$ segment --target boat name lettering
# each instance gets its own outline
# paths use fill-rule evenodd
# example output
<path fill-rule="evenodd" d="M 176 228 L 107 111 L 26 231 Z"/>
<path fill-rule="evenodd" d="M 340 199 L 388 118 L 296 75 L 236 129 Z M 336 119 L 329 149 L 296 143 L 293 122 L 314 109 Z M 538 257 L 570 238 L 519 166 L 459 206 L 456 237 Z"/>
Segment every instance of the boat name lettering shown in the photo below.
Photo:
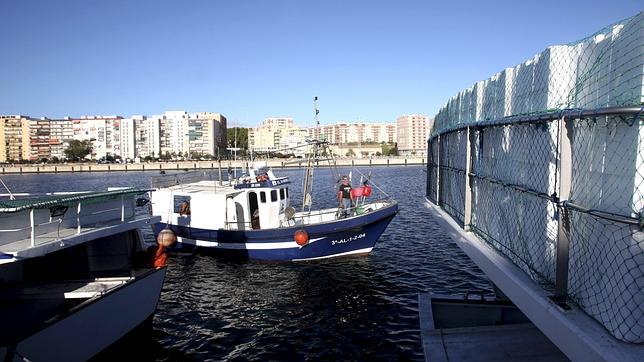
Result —
<path fill-rule="evenodd" d="M 280 180 L 275 180 L 271 181 L 272 185 L 275 186 L 280 185 L 286 183 L 288 183 L 288 179 L 282 179 Z"/>
<path fill-rule="evenodd" d="M 345 243 L 363 238 L 366 236 L 366 233 L 361 233 L 361 234 L 350 236 L 352 237 L 342 238 L 344 239 L 335 240 L 331 241 L 332 246 L 333 245 Z"/>

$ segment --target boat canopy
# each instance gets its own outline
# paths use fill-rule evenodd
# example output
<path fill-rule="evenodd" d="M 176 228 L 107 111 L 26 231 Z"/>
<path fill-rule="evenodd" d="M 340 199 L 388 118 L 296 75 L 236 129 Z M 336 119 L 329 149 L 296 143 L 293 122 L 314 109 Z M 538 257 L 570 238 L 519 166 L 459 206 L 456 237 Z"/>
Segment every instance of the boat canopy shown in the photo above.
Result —
<path fill-rule="evenodd" d="M 85 204 L 99 203 L 117 198 L 120 196 L 127 196 L 147 193 L 153 189 L 124 188 L 116 190 L 93 192 L 83 192 L 67 194 L 50 195 L 9 200 L 0 200 L 0 213 L 12 213 L 32 209 L 42 209 L 60 206 L 71 206 L 77 204 L 80 200 Z"/>

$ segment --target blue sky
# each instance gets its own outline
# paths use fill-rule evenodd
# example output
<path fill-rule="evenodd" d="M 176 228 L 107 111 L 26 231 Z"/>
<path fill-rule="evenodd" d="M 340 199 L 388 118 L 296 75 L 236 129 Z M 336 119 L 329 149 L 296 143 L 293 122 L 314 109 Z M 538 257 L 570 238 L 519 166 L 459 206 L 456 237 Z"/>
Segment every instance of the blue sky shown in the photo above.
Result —
<path fill-rule="evenodd" d="M 400 114 L 419 113 L 431 116 L 458 91 L 507 67 L 520 63 L 550 45 L 572 42 L 591 34 L 603 27 L 642 11 L 642 2 L 630 0 L 596 1 L 393 1 L 307 0 L 289 1 L 214 0 L 210 1 L 108 0 L 102 1 L 0 0 L 0 114 L 58 117 L 97 114 L 158 114 L 168 110 L 207 111 L 223 113 L 231 122 L 252 127 L 268 116 L 291 116 L 300 125 L 313 124 L 313 96 L 319 96 L 321 123 L 333 123 L 337 121 L 393 121 Z"/>

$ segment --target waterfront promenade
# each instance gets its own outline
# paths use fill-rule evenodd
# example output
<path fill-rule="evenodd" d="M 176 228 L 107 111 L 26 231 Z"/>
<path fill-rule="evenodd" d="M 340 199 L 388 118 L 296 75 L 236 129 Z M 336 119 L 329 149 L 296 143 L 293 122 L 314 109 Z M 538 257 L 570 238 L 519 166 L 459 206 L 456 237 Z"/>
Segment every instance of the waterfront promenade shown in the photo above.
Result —
<path fill-rule="evenodd" d="M 5 165 L 1 167 L 1 174 L 42 173 L 94 172 L 137 171 L 215 169 L 219 167 L 226 168 L 230 167 L 245 168 L 249 161 L 245 160 L 230 161 L 226 160 L 214 161 L 180 161 L 121 164 L 117 163 L 111 164 L 100 164 L 88 162 L 84 163 L 52 164 L 41 164 Z M 388 166 L 423 165 L 426 161 L 425 157 L 382 157 L 378 158 L 342 158 L 334 160 L 337 167 L 347 166 Z M 273 168 L 300 168 L 306 165 L 306 159 L 268 159 L 267 164 Z M 319 161 L 321 167 L 329 164 L 325 161 Z"/>

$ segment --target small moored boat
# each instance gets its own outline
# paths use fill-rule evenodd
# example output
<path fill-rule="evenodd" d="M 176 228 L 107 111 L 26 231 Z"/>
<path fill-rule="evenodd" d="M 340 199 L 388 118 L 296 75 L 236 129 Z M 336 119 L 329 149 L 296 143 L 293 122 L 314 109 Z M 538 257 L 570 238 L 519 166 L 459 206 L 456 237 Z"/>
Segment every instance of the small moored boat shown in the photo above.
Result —
<path fill-rule="evenodd" d="M 129 188 L 95 192 L 80 192 L 38 195 L 24 195 L 18 198 L 0 199 L 0 319 L 4 327 L 0 332 L 0 359 L 5 361 L 32 360 L 82 361 L 93 357 L 138 327 L 150 321 L 158 303 L 167 268 L 148 259 L 149 253 L 141 231 L 157 220 L 137 208 L 145 207 L 147 191 Z"/>

